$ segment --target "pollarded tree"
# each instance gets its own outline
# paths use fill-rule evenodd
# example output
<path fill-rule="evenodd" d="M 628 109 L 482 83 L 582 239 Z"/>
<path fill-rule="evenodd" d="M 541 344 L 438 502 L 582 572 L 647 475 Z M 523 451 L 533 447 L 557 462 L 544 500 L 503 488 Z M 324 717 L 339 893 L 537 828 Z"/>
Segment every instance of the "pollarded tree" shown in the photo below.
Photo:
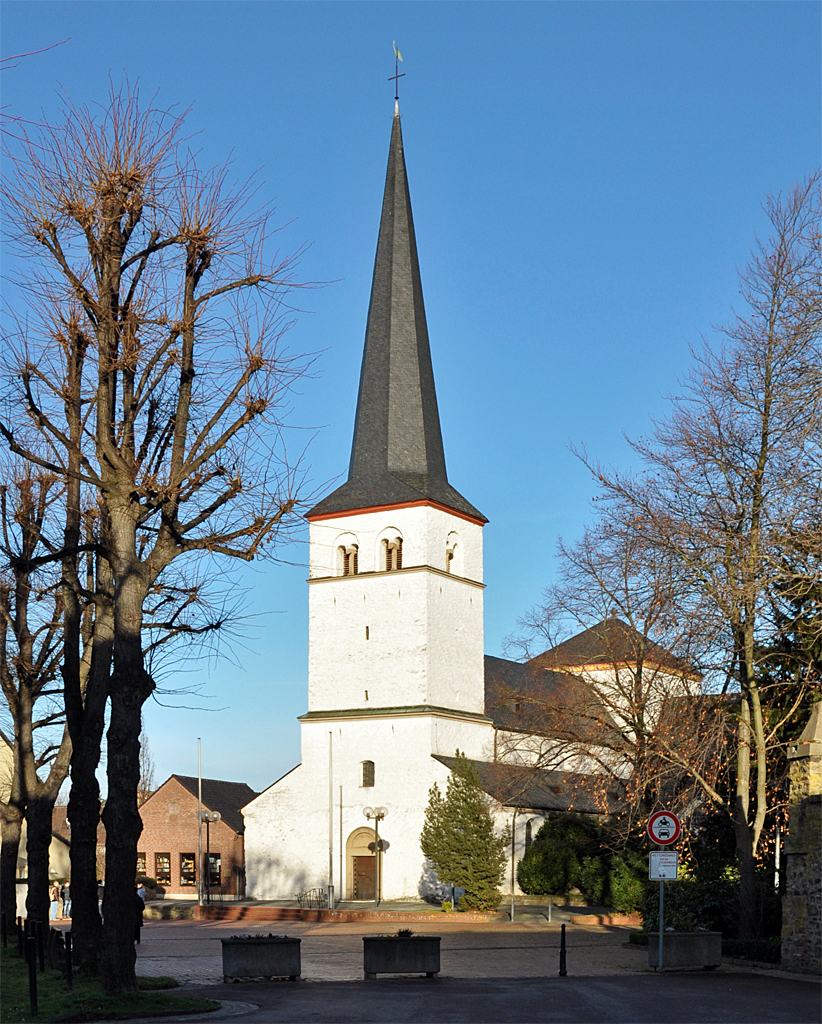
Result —
<path fill-rule="evenodd" d="M 142 828 L 138 808 L 141 707 L 156 686 L 144 659 L 145 606 L 179 560 L 233 558 L 252 560 L 280 536 L 296 515 L 298 471 L 289 458 L 283 430 L 290 385 L 305 370 L 277 345 L 287 324 L 283 313 L 292 260 L 269 255 L 268 214 L 250 210 L 251 190 L 229 184 L 225 168 L 203 172 L 181 138 L 182 120 L 152 106 L 142 108 L 136 90 L 116 91 L 97 112 L 67 104 L 60 121 L 21 143 L 9 157 L 4 193 L 6 222 L 22 258 L 20 272 L 33 302 L 17 353 L 18 412 L 1 430 L 11 450 L 67 483 L 64 682 L 69 726 L 75 748 L 94 751 L 100 701 L 108 701 L 106 833 L 106 889 L 100 967 L 107 992 L 136 989 L 131 925 L 137 842 Z M 95 593 L 102 635 L 91 651 L 94 715 L 87 715 L 91 691 L 81 685 L 78 595 L 84 589 L 72 554 L 79 548 L 81 489 L 94 491 L 100 507 Z M 81 831 L 90 840 L 92 812 L 86 807 Z"/>
<path fill-rule="evenodd" d="M 499 887 L 505 867 L 507 837 L 496 835 L 487 797 L 482 789 L 476 766 L 457 750 L 444 798 L 435 782 L 430 791 L 424 826 L 420 839 L 422 851 L 433 865 L 441 882 L 462 888 L 466 891 L 459 904 L 465 909 L 492 910 L 498 908 L 501 897 Z"/>
<path fill-rule="evenodd" d="M 48 917 L 49 849 L 52 836 L 52 811 L 60 789 L 68 773 L 71 745 L 65 722 L 60 683 L 62 595 L 59 584 L 59 567 L 52 559 L 54 507 L 61 504 L 62 488 L 54 477 L 4 459 L 0 460 L 4 481 L 0 486 L 0 685 L 4 701 L 0 713 L 0 740 L 7 745 L 11 758 L 9 778 L 3 780 L 5 792 L 0 807 L 2 826 L 2 849 L 0 853 L 0 877 L 2 881 L 2 909 L 7 921 L 15 919 L 17 858 L 23 822 L 26 826 L 28 888 L 26 906 L 28 919 L 46 924 Z"/>

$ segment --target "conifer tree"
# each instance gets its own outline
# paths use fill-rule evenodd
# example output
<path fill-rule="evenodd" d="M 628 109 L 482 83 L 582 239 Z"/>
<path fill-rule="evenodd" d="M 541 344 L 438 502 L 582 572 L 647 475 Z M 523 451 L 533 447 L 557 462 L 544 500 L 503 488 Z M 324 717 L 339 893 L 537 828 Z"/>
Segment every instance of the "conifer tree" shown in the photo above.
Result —
<path fill-rule="evenodd" d="M 475 765 L 458 750 L 444 799 L 436 782 L 429 792 L 429 802 L 420 841 L 423 853 L 432 863 L 441 882 L 463 888 L 466 892 L 459 902 L 465 910 L 496 910 L 502 897 L 499 888 L 505 866 L 505 849 L 508 837 L 495 835 L 493 820 Z"/>

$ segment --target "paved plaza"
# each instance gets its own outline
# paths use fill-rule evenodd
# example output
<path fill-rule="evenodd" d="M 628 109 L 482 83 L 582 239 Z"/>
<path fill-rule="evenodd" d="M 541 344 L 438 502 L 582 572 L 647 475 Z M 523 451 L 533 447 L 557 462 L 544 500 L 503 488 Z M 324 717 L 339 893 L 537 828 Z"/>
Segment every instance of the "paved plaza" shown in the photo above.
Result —
<path fill-rule="evenodd" d="M 362 980 L 362 936 L 390 929 L 381 923 L 315 924 L 292 922 L 205 922 L 171 921 L 146 924 L 138 954 L 138 973 L 146 975 L 172 975 L 182 983 L 215 984 L 222 981 L 220 938 L 238 934 L 286 934 L 302 938 L 302 977 L 306 982 Z M 502 923 L 469 925 L 455 923 L 425 922 L 411 926 L 416 933 L 441 934 L 442 978 L 523 978 L 558 974 L 561 924 Z M 626 929 L 567 925 L 567 957 L 569 973 L 580 976 L 624 974 L 647 970 L 647 949 L 628 945 Z"/>
<path fill-rule="evenodd" d="M 219 1017 L 251 1022 L 464 1022 L 579 1022 L 585 1024 L 627 1022 L 715 1024 L 817 1024 L 822 1018 L 819 983 L 774 971 L 727 963 L 715 972 L 673 972 L 659 976 L 647 969 L 647 948 L 628 945 L 628 929 L 587 924 L 567 926 L 567 977 L 558 978 L 560 925 L 531 917 L 520 921 L 470 925 L 452 919 L 418 924 L 414 932 L 442 934 L 442 972 L 438 979 L 383 977 L 369 983 L 362 980 L 362 935 L 390 929 L 376 924 L 155 921 L 144 926 L 137 967 L 140 975 L 173 975 L 186 990 L 223 1001 Z M 222 983 L 220 938 L 238 934 L 269 934 L 298 935 L 302 940 L 302 980 L 227 984 Z"/>

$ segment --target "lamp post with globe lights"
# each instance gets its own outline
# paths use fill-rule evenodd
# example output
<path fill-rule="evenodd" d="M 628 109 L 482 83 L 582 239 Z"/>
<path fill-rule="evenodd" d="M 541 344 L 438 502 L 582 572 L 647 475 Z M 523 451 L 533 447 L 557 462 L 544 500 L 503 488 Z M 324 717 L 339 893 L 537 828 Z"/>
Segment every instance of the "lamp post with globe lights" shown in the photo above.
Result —
<path fill-rule="evenodd" d="M 375 908 L 379 908 L 381 885 L 381 848 L 379 836 L 379 822 L 385 818 L 388 812 L 385 807 L 380 806 L 375 808 L 365 807 L 363 812 L 366 819 L 374 821 L 375 837 Z"/>

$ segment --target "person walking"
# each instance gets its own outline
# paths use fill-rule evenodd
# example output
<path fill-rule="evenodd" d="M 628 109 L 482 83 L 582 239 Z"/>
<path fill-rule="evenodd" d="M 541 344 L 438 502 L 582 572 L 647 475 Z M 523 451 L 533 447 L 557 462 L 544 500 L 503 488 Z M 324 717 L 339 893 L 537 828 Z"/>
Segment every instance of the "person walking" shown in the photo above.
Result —
<path fill-rule="evenodd" d="M 63 918 L 71 918 L 71 901 L 70 882 L 67 880 L 61 888 L 61 897 L 63 901 Z"/>
<path fill-rule="evenodd" d="M 49 916 L 51 921 L 56 921 L 58 916 L 60 892 L 59 888 L 56 882 L 51 885 L 49 890 L 50 908 Z"/>

